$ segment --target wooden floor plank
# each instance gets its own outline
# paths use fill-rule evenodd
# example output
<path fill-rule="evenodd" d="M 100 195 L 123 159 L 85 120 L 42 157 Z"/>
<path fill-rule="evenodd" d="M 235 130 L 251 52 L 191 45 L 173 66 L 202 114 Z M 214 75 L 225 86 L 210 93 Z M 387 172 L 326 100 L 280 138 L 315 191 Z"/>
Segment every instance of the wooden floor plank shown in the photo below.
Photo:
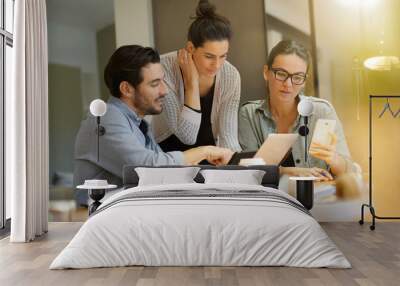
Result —
<path fill-rule="evenodd" d="M 148 286 L 178 286 L 183 285 L 206 286 L 224 285 L 235 286 L 294 285 L 317 286 L 321 285 L 376 286 L 383 286 L 399 285 L 400 261 L 400 223 L 394 222 L 379 222 L 375 231 L 371 232 L 367 226 L 360 226 L 356 223 L 325 223 L 321 224 L 330 237 L 348 258 L 352 265 L 353 269 L 316 269 L 281 267 L 145 267 L 141 266 L 74 270 L 66 270 L 50 271 L 48 268 L 51 262 L 68 243 L 80 228 L 83 223 L 50 223 L 49 233 L 31 243 L 9 243 L 8 239 L 0 240 L 0 286 L 37 285 L 64 285 L 68 286 L 79 285 L 125 285 Z"/>

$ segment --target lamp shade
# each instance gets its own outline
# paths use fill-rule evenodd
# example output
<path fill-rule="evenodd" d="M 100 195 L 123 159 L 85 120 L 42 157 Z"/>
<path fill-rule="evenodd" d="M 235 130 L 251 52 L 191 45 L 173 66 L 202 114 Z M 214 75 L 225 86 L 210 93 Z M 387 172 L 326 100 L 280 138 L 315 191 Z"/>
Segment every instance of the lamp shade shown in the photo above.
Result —
<path fill-rule="evenodd" d="M 102 116 L 106 113 L 107 109 L 107 105 L 106 104 L 103 100 L 99 99 L 94 99 L 90 104 L 90 111 L 93 116 Z"/>
<path fill-rule="evenodd" d="M 310 116 L 313 112 L 314 107 L 312 101 L 307 99 L 304 99 L 300 101 L 297 107 L 297 109 L 298 111 L 301 116 Z"/>

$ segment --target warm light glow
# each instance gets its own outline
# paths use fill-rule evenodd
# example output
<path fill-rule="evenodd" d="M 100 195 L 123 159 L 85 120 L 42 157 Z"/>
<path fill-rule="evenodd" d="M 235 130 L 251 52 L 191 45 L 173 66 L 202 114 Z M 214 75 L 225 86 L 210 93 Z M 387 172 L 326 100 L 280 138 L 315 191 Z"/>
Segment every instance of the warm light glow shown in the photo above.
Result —
<path fill-rule="evenodd" d="M 380 0 L 336 0 L 343 5 L 349 6 L 353 6 L 353 7 L 357 5 L 364 5 L 368 7 L 372 7 L 376 5 L 379 1 Z"/>
<path fill-rule="evenodd" d="M 395 56 L 375 56 L 377 57 L 372 57 L 367 59 L 364 61 L 364 65 L 367 69 L 381 71 L 389 71 L 396 67 L 400 69 L 400 61 L 399 57 Z"/>

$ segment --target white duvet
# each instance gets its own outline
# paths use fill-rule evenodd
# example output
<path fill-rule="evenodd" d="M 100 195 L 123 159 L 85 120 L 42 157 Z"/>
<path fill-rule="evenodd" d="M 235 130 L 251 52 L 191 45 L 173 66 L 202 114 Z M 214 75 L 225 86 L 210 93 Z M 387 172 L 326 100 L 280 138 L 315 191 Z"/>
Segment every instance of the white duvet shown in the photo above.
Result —
<path fill-rule="evenodd" d="M 50 265 L 50 269 L 106 267 L 135 265 L 156 266 L 192 266 L 196 265 L 233 266 L 280 266 L 350 268 L 350 264 L 316 221 L 310 215 L 291 205 L 278 200 L 249 197 L 204 197 L 177 196 L 170 198 L 145 198 L 122 200 L 140 192 L 178 190 L 204 193 L 208 190 L 219 191 L 236 191 L 251 190 L 271 193 L 299 204 L 295 199 L 278 190 L 261 186 L 230 184 L 182 184 L 176 185 L 137 187 L 122 191 L 112 196 L 103 203 L 96 214 L 89 218 L 72 240 Z"/>

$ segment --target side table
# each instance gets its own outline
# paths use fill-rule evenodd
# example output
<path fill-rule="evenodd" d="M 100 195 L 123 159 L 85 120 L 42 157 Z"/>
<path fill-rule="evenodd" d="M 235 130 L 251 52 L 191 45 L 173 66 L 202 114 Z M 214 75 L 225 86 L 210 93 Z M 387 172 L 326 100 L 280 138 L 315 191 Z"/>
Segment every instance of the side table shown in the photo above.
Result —
<path fill-rule="evenodd" d="M 85 180 L 85 184 L 77 186 L 77 189 L 87 189 L 88 191 L 89 196 L 94 202 L 88 207 L 89 216 L 97 210 L 97 209 L 101 204 L 100 200 L 104 197 L 106 190 L 115 188 L 118 186 L 114 185 L 108 184 L 107 180 Z"/>
<path fill-rule="evenodd" d="M 309 210 L 312 209 L 314 201 L 314 181 L 318 179 L 317 177 L 289 177 L 289 180 L 293 180 L 296 181 L 296 197 L 299 202 L 302 203 L 305 208 Z"/>

